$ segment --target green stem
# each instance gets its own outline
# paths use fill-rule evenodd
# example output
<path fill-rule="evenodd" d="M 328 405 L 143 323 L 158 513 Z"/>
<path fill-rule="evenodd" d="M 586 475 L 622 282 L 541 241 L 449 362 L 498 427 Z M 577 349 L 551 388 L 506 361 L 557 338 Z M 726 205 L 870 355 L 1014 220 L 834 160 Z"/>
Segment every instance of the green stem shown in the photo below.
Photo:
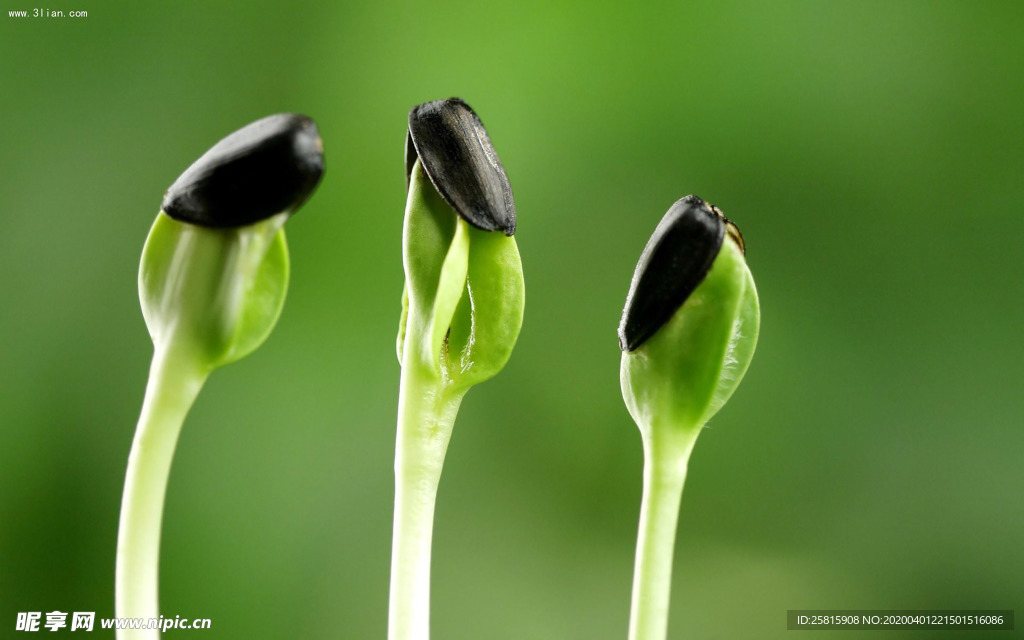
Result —
<path fill-rule="evenodd" d="M 158 591 L 158 564 L 162 515 L 167 483 L 177 439 L 186 416 L 208 375 L 193 364 L 193 359 L 185 357 L 171 348 L 158 349 L 153 358 L 144 402 L 129 457 L 123 496 L 117 544 L 115 612 L 117 617 L 155 618 L 159 616 Z M 161 635 L 158 630 L 118 630 L 118 640 L 154 640 Z"/>
<path fill-rule="evenodd" d="M 396 445 L 395 475 L 396 479 L 388 635 L 389 640 L 428 640 L 429 634 L 430 561 L 433 521 L 437 489 L 452 428 L 464 393 L 447 391 L 443 382 L 418 367 L 412 356 L 415 342 L 413 335 L 407 335 L 405 350 L 407 361 L 402 370 Z"/>
<path fill-rule="evenodd" d="M 643 492 L 635 564 L 629 633 L 628 640 L 665 640 L 667 634 L 674 547 L 678 519 L 688 460 L 699 431 L 665 434 L 674 430 L 670 429 L 652 429 L 644 439 L 644 454 L 645 458 Z"/>

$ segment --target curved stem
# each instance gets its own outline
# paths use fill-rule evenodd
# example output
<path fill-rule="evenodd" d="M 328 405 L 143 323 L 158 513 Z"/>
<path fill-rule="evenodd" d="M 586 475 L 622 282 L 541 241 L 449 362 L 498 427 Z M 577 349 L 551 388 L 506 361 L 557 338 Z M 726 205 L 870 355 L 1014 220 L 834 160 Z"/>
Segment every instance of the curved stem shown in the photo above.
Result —
<path fill-rule="evenodd" d="M 396 448 L 395 471 L 396 485 L 390 593 L 388 640 L 427 640 L 429 636 L 430 560 L 435 500 L 445 455 L 452 429 L 463 395 L 446 390 L 442 382 L 418 368 L 411 356 L 402 370 Z M 412 336 L 407 336 L 405 354 L 412 354 Z"/>
<path fill-rule="evenodd" d="M 645 458 L 643 492 L 635 564 L 628 640 L 664 640 L 667 636 L 674 545 L 682 493 L 689 459 L 697 433 L 658 438 L 653 435 L 644 437 L 644 452 Z"/>
<path fill-rule="evenodd" d="M 144 402 L 129 457 L 122 503 L 117 544 L 115 609 L 117 617 L 158 618 L 158 565 L 162 515 L 167 483 L 177 439 L 186 415 L 204 383 L 206 374 L 193 365 L 192 359 L 179 355 L 171 348 L 163 348 L 154 353 Z M 160 637 L 160 629 L 116 631 L 118 640 L 153 640 Z"/>

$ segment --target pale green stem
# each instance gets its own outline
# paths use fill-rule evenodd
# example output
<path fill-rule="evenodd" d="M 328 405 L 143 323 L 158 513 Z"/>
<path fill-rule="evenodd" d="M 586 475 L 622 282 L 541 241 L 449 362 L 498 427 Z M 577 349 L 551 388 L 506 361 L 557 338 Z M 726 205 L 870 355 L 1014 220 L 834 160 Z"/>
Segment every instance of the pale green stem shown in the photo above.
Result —
<path fill-rule="evenodd" d="M 152 361 L 145 398 L 129 457 L 121 510 L 117 545 L 115 610 L 117 617 L 158 618 L 158 565 L 162 515 L 167 483 L 177 439 L 186 416 L 208 375 L 194 365 L 194 359 L 185 357 L 169 347 L 157 350 Z M 160 637 L 160 630 L 117 630 L 117 640 L 154 640 Z"/>
<path fill-rule="evenodd" d="M 653 430 L 661 436 L 644 435 L 644 454 L 645 458 L 643 492 L 635 564 L 628 640 L 664 640 L 667 636 L 674 547 L 681 500 L 687 469 L 687 463 L 698 433 L 672 433 L 666 436 L 664 430 Z"/>
<path fill-rule="evenodd" d="M 395 475 L 396 479 L 388 635 L 389 640 L 425 640 L 429 639 L 430 567 L 432 532 L 436 495 L 446 451 L 455 419 L 464 393 L 447 391 L 442 381 L 416 365 L 414 357 L 409 357 L 402 369 L 396 444 Z M 410 333 L 406 338 L 405 354 L 414 354 L 415 337 Z"/>

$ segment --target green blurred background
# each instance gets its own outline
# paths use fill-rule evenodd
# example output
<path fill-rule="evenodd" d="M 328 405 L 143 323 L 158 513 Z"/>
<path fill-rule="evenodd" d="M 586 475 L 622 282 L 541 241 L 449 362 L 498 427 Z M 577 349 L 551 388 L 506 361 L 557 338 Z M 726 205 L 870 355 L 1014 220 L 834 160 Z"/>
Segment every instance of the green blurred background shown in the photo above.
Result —
<path fill-rule="evenodd" d="M 12 636 L 16 611 L 84 610 L 112 616 L 115 538 L 124 469 L 152 351 L 137 302 L 136 263 L 164 190 L 199 154 L 228 132 L 269 113 L 293 110 L 315 116 L 326 143 L 328 172 L 317 194 L 287 226 L 294 273 L 285 312 L 269 341 L 254 355 L 213 375 L 185 425 L 172 474 L 164 527 L 161 588 L 165 614 L 212 618 L 211 638 L 385 638 L 398 369 L 394 349 L 402 284 L 403 145 L 407 110 L 416 103 L 458 94 L 481 114 L 515 187 L 527 294 L 526 324 L 507 370 L 466 397 L 441 482 L 435 533 L 432 628 L 443 639 L 589 639 L 625 637 L 641 479 L 641 440 L 620 399 L 615 329 L 635 262 L 656 222 L 675 199 L 694 192 L 718 205 L 742 227 L 762 302 L 762 339 L 745 383 L 700 439 L 691 464 L 677 547 L 671 638 L 783 638 L 789 608 L 1024 608 L 1022 371 L 1024 146 L 1024 12 L 1019 2 L 890 1 L 593 3 L 355 2 L 80 2 L 50 8 L 89 10 L 87 19 L 8 18 L 18 0 L 6 0 L 0 23 L 0 637 Z"/>

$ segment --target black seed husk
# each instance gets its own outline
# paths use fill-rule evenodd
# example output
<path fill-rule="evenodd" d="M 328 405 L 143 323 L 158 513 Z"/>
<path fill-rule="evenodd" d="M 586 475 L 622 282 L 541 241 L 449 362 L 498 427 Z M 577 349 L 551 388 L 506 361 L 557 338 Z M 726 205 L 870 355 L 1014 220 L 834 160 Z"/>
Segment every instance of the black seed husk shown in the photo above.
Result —
<path fill-rule="evenodd" d="M 626 301 L 618 332 L 620 347 L 623 351 L 633 351 L 638 348 L 669 320 L 705 278 L 721 248 L 726 231 L 726 220 L 699 197 L 691 194 L 674 203 L 665 215 L 650 238 L 639 260 Z"/>
<path fill-rule="evenodd" d="M 407 182 L 417 157 L 437 191 L 456 212 L 473 226 L 488 231 L 500 230 L 510 237 L 515 232 L 516 220 L 514 200 L 507 175 L 481 121 L 473 110 L 461 99 L 452 98 L 420 104 L 410 111 L 405 160 Z"/>
<path fill-rule="evenodd" d="M 176 220 L 203 226 L 221 228 L 248 225 L 286 211 L 294 212 L 310 197 L 324 173 L 323 146 L 315 122 L 308 117 L 295 114 L 277 114 L 256 121 L 222 139 L 190 166 L 168 189 L 163 200 L 162 210 Z"/>

